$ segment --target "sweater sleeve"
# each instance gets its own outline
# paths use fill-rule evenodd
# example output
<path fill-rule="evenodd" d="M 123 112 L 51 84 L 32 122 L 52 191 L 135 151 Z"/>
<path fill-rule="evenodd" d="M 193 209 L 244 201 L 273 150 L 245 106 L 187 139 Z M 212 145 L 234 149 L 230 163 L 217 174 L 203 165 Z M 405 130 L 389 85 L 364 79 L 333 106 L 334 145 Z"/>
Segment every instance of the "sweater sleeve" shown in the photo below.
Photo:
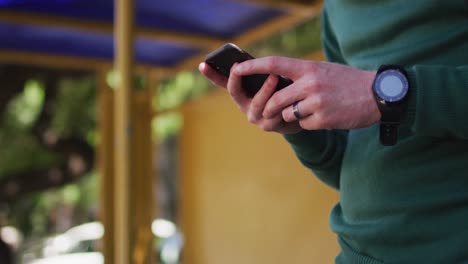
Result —
<path fill-rule="evenodd" d="M 418 136 L 441 137 L 450 137 L 468 140 L 468 105 L 466 101 L 468 97 L 468 66 L 455 67 L 451 66 L 416 65 L 407 69 L 411 86 L 410 102 L 403 122 L 407 122 L 412 127 L 414 134 Z"/>
<path fill-rule="evenodd" d="M 303 131 L 293 135 L 285 135 L 286 140 L 290 143 L 296 155 L 303 165 L 312 171 L 321 181 L 334 188 L 339 190 L 339 184 L 341 165 L 347 141 L 347 131 L 335 130 L 329 130 L 311 131 L 303 130 Z"/>
<path fill-rule="evenodd" d="M 321 33 L 322 47 L 326 56 L 327 61 L 336 63 L 345 64 L 345 60 L 341 52 L 335 33 L 332 28 L 329 22 L 327 13 L 325 7 L 322 12 L 321 19 Z"/>
<path fill-rule="evenodd" d="M 343 158 L 347 140 L 347 131 L 340 131 L 336 130 L 328 131 L 304 131 L 297 134 L 285 136 L 286 140 L 290 143 L 298 158 L 304 166 L 311 170 L 320 180 L 335 189 L 339 189 L 339 184 L 341 167 L 341 163 Z M 322 29 L 321 32 L 322 46 L 328 61 L 344 64 L 345 62 L 342 56 L 334 33 L 330 26 L 325 8 L 322 13 L 321 20 Z"/>

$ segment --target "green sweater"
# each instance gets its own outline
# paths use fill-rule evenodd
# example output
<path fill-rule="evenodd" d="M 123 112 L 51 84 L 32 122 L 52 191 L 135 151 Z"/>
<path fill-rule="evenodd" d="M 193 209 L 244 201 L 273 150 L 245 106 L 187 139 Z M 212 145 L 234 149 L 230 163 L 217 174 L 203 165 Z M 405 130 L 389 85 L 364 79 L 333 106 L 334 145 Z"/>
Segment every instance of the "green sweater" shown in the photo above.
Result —
<path fill-rule="evenodd" d="M 337 234 L 342 250 L 335 262 L 342 263 L 468 263 L 468 2 L 461 0 L 379 0 L 326 0 L 322 20 L 324 49 L 329 60 L 368 70 L 376 70 L 380 64 L 398 64 L 404 66 L 409 73 L 411 89 L 409 106 L 399 129 L 399 140 L 396 146 L 386 147 L 379 143 L 379 124 L 367 128 L 347 131 L 303 131 L 297 134 L 285 136 L 302 163 L 309 168 L 325 183 L 339 190 L 341 201 L 333 208 L 330 219 L 331 228 Z"/>

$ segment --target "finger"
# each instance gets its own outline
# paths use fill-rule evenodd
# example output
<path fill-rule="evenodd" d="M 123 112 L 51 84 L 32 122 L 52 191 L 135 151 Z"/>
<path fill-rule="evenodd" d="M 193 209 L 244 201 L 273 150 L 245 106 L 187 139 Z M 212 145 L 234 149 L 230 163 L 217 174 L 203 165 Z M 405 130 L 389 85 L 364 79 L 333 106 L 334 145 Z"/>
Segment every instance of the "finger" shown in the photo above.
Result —
<path fill-rule="evenodd" d="M 235 70 L 236 74 L 241 75 L 261 74 L 264 73 L 274 74 L 286 77 L 294 80 L 300 77 L 300 71 L 298 71 L 297 65 L 301 65 L 304 61 L 296 59 L 283 57 L 275 57 L 264 57 L 245 61 L 241 63 L 237 66 Z"/>
<path fill-rule="evenodd" d="M 227 82 L 227 89 L 229 93 L 235 102 L 239 107 L 243 113 L 247 113 L 249 105 L 251 101 L 251 99 L 247 97 L 246 93 L 242 90 L 242 84 L 241 80 L 242 76 L 238 75 L 231 71 L 230 76 Z"/>
<path fill-rule="evenodd" d="M 281 115 L 279 115 L 271 119 L 262 119 L 261 123 L 257 125 L 259 127 L 265 131 L 281 133 L 282 134 L 293 134 L 298 132 L 302 129 L 299 124 L 298 122 L 286 123 L 283 119 Z"/>
<path fill-rule="evenodd" d="M 297 82 L 275 93 L 270 99 L 267 103 L 264 109 L 263 113 L 263 117 L 269 118 L 283 112 L 281 111 L 296 102 L 305 99 L 307 95 L 300 83 Z"/>
<path fill-rule="evenodd" d="M 282 129 L 281 128 L 281 133 L 284 134 L 293 134 L 297 133 L 302 130 L 302 126 L 301 128 L 299 122 L 293 122 L 291 123 L 285 123 Z"/>
<path fill-rule="evenodd" d="M 227 82 L 228 78 L 218 73 L 206 63 L 203 62 L 199 64 L 199 71 L 215 85 L 221 87 L 226 88 L 227 86 Z"/>
<path fill-rule="evenodd" d="M 302 128 L 308 130 L 320 130 L 341 129 L 345 129 L 344 127 L 340 127 L 336 126 L 336 121 L 335 121 L 327 115 L 326 116 L 321 113 L 315 113 L 310 115 L 309 115 L 298 120 L 299 123 Z"/>
<path fill-rule="evenodd" d="M 313 108 L 314 106 L 308 98 L 305 99 L 301 101 L 297 101 L 297 112 L 299 113 L 300 117 L 301 120 L 311 115 L 313 115 Z M 293 122 L 298 120 L 298 118 L 294 113 L 294 102 L 293 104 L 289 106 L 282 111 L 282 114 L 284 121 L 289 122 Z"/>
<path fill-rule="evenodd" d="M 275 91 L 278 81 L 278 77 L 272 74 L 268 76 L 261 88 L 253 98 L 250 105 L 248 113 L 248 118 L 250 122 L 255 123 L 263 117 L 263 111 L 266 104 L 268 100 L 272 95 Z"/>

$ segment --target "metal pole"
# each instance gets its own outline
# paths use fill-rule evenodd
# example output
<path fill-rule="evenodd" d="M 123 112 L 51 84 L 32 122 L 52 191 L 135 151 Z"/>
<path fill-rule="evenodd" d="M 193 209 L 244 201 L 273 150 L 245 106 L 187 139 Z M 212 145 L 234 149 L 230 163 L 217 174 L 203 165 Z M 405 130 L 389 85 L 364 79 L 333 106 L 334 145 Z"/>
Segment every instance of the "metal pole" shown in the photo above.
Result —
<path fill-rule="evenodd" d="M 106 67 L 101 67 L 97 72 L 97 82 L 99 105 L 99 130 L 101 137 L 98 149 L 98 159 L 101 191 L 100 196 L 100 204 L 99 217 L 105 228 L 105 232 L 102 243 L 102 250 L 106 263 L 114 263 L 114 226 L 115 228 L 114 199 L 115 195 L 114 190 L 114 158 L 113 156 L 115 152 L 114 147 L 114 92 L 106 85 L 106 74 L 110 69 Z"/>
<path fill-rule="evenodd" d="M 114 248 L 115 256 L 114 258 L 115 264 L 127 264 L 131 263 L 131 251 L 134 239 L 132 233 L 131 203 L 131 155 L 132 143 L 131 136 L 133 126 L 131 118 L 131 109 L 134 66 L 133 56 L 134 50 L 134 0 L 116 0 L 115 11 L 115 66 L 118 77 L 118 88 L 115 93 L 115 152 L 114 156 L 115 168 L 115 196 L 114 207 L 115 213 Z"/>

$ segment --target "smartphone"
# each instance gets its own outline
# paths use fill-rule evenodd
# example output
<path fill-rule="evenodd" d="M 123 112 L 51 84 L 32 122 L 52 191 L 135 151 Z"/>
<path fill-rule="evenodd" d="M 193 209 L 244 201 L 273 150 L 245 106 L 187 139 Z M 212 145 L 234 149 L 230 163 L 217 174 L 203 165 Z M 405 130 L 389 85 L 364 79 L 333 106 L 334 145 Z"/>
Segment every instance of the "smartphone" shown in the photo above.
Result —
<path fill-rule="evenodd" d="M 205 63 L 206 63 L 220 74 L 229 78 L 230 70 L 234 63 L 239 63 L 250 59 L 254 59 L 254 57 L 234 44 L 228 43 L 206 55 L 205 59 Z M 255 75 L 243 76 L 242 79 L 242 86 L 247 96 L 252 97 L 260 90 L 263 84 L 269 75 L 267 74 L 253 74 Z M 290 79 L 279 76 L 278 83 L 275 90 L 279 90 L 293 83 Z"/>

